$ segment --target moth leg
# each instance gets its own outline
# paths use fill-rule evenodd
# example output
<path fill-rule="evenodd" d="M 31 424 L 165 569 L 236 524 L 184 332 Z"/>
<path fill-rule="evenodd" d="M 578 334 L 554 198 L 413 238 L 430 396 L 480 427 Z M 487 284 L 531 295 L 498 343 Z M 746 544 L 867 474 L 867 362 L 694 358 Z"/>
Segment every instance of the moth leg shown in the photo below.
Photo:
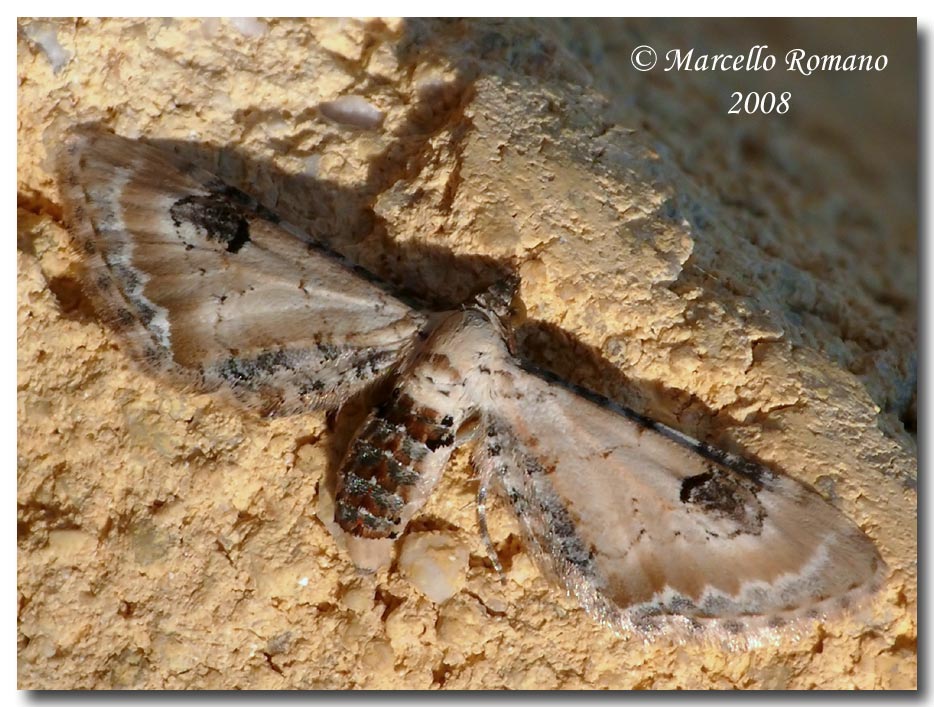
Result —
<path fill-rule="evenodd" d="M 484 474 L 481 478 L 477 496 L 477 510 L 480 533 L 488 556 L 502 583 L 506 584 L 506 577 L 495 546 L 489 534 L 486 516 L 486 502 L 489 492 L 489 477 Z"/>

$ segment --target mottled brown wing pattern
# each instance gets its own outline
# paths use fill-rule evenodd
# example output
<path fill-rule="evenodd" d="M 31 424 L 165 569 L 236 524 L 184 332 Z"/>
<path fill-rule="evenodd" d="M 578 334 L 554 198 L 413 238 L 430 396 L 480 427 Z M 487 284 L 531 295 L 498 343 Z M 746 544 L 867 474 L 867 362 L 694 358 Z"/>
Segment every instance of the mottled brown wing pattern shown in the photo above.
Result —
<path fill-rule="evenodd" d="M 810 488 L 766 468 L 712 448 L 583 391 L 513 366 L 501 379 L 486 424 L 486 431 L 472 458 L 477 467 L 498 484 L 522 526 L 527 543 L 544 568 L 598 619 L 618 629 L 648 634 L 675 629 L 681 636 L 701 631 L 747 637 L 801 619 L 824 615 L 878 589 L 885 566 L 873 544 L 857 527 Z"/>
<path fill-rule="evenodd" d="M 180 383 L 197 389 L 230 391 L 241 403 L 268 413 L 290 413 L 318 407 L 332 407 L 389 372 L 407 351 L 426 318 L 413 310 L 249 197 L 205 171 L 177 163 L 159 150 L 97 130 L 83 129 L 69 136 L 61 163 L 66 213 L 86 262 L 88 287 L 103 317 L 121 334 L 139 360 Z"/>

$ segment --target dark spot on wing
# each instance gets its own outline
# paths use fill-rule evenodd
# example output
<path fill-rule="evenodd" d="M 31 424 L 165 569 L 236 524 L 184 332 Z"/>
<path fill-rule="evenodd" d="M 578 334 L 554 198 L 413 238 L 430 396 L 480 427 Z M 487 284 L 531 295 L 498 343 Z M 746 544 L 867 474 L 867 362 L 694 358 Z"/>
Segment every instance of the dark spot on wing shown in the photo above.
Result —
<path fill-rule="evenodd" d="M 177 229 L 184 223 L 190 223 L 202 232 L 208 240 L 224 244 L 228 252 L 237 253 L 250 239 L 249 225 L 247 219 L 239 208 L 220 194 L 212 194 L 207 196 L 191 195 L 178 200 L 170 209 L 170 215 Z"/>
<path fill-rule="evenodd" d="M 519 365 L 528 372 L 550 383 L 564 388 L 594 403 L 612 411 L 648 430 L 654 431 L 679 444 L 688 447 L 707 459 L 730 469 L 761 487 L 769 487 L 777 477 L 776 473 L 763 465 L 724 451 L 709 444 L 691 439 L 678 431 L 590 390 L 562 379 L 554 373 L 537 367 L 522 360 Z"/>
<path fill-rule="evenodd" d="M 705 472 L 683 479 L 679 495 L 681 502 L 716 518 L 732 521 L 737 528 L 730 533 L 731 537 L 741 534 L 760 534 L 766 512 L 756 496 L 758 489 L 754 484 L 736 474 L 710 464 Z M 708 531 L 715 538 L 718 534 Z"/>
<path fill-rule="evenodd" d="M 682 503 L 693 502 L 692 495 L 696 489 L 701 488 L 708 482 L 712 480 L 713 474 L 710 470 L 701 474 L 683 479 L 680 494 L 680 499 Z"/>
<path fill-rule="evenodd" d="M 211 192 L 219 197 L 223 197 L 245 210 L 264 220 L 276 224 L 280 222 L 280 217 L 274 212 L 267 208 L 256 200 L 240 190 L 224 183 L 219 180 L 216 180 L 207 185 Z"/>

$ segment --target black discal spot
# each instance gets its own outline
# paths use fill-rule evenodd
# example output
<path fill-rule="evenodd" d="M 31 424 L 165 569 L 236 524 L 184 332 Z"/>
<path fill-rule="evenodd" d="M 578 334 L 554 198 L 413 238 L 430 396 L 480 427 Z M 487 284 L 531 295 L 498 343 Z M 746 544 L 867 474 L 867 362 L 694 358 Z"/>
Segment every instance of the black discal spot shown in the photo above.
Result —
<path fill-rule="evenodd" d="M 228 252 L 237 253 L 250 239 L 249 225 L 242 212 L 222 195 L 213 194 L 206 196 L 188 196 L 177 201 L 170 209 L 170 214 L 176 227 L 180 227 L 183 222 L 191 224 L 205 233 L 206 238 L 224 244 Z"/>
<path fill-rule="evenodd" d="M 739 634 L 744 630 L 744 626 L 740 621 L 736 620 L 727 620 L 722 623 L 722 628 L 727 632 L 734 635 Z"/>
<path fill-rule="evenodd" d="M 219 180 L 215 180 L 208 185 L 208 188 L 216 195 L 224 197 L 233 202 L 238 206 L 251 212 L 257 216 L 265 220 L 276 224 L 280 222 L 280 217 L 274 212 L 270 210 L 242 191 L 224 183 Z"/>
<path fill-rule="evenodd" d="M 696 489 L 701 488 L 707 483 L 713 479 L 713 472 L 708 471 L 701 474 L 683 479 L 681 486 L 680 499 L 682 503 L 693 502 L 692 495 Z"/>
<path fill-rule="evenodd" d="M 682 503 L 689 504 L 715 517 L 728 519 L 739 527 L 733 534 L 757 534 L 761 531 L 766 512 L 756 496 L 757 490 L 753 484 L 734 474 L 710 465 L 705 472 L 682 480 L 679 498 Z M 716 538 L 718 534 L 710 533 Z"/>

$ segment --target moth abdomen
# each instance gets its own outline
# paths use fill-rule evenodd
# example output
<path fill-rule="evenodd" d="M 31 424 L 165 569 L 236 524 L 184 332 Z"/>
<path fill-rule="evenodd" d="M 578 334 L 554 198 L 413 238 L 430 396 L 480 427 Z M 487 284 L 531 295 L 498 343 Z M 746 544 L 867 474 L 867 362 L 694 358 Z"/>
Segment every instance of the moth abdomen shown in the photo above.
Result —
<path fill-rule="evenodd" d="M 397 532 L 393 529 L 399 525 L 394 518 L 381 515 L 367 508 L 365 500 L 356 499 L 357 502 L 338 502 L 335 509 L 335 519 L 342 529 L 355 536 L 370 539 L 395 539 Z"/>
<path fill-rule="evenodd" d="M 435 474 L 430 473 L 424 479 L 428 457 L 440 448 L 453 445 L 453 434 L 446 418 L 430 408 L 418 405 L 408 394 L 394 395 L 369 416 L 351 445 L 340 469 L 336 500 L 336 520 L 345 532 L 372 538 L 392 537 L 398 532 L 405 504 L 413 497 L 415 490 L 423 481 L 433 486 Z M 359 508 L 366 509 L 366 514 L 355 513 Z M 438 464 L 430 464 L 431 470 L 437 468 Z"/>
<path fill-rule="evenodd" d="M 339 471 L 336 498 L 335 520 L 346 533 L 363 538 L 394 538 L 423 503 L 436 483 L 455 445 L 457 428 L 466 415 L 463 402 L 453 395 L 458 372 L 452 368 L 445 377 L 437 375 L 437 356 L 429 349 L 417 358 L 401 377 L 387 399 L 371 412 L 350 446 Z M 440 395 L 442 388 L 449 395 Z"/>

